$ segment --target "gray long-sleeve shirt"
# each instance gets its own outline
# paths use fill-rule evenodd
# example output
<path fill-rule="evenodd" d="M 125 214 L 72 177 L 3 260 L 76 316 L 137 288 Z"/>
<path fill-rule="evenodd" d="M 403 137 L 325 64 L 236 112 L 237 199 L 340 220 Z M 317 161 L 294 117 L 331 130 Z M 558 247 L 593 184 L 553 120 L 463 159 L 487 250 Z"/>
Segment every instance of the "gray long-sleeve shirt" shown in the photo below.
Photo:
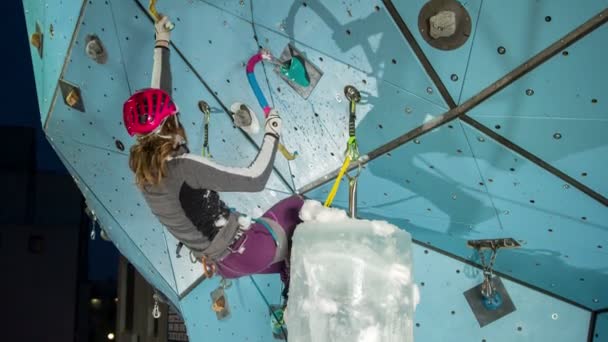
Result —
<path fill-rule="evenodd" d="M 238 219 L 239 213 L 230 211 L 226 204 L 221 200 L 218 192 L 256 192 L 264 189 L 272 171 L 278 145 L 278 137 L 272 134 L 266 134 L 259 152 L 252 164 L 246 168 L 236 168 L 223 166 L 197 155 L 190 154 L 186 146 L 179 147 L 167 163 L 167 175 L 158 186 L 145 186 L 142 192 L 151 210 L 170 233 L 191 250 L 196 258 L 205 256 L 215 260 L 224 256 L 238 229 Z M 171 94 L 171 77 L 169 61 L 169 50 L 161 47 L 155 48 L 152 87 L 159 87 Z"/>

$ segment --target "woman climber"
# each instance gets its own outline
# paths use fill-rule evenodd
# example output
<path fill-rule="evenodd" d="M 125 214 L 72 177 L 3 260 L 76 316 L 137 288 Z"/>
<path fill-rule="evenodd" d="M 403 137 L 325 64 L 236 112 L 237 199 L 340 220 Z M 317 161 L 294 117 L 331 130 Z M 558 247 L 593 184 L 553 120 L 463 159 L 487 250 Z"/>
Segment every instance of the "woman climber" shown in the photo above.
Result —
<path fill-rule="evenodd" d="M 170 31 L 164 27 L 168 19 L 164 17 L 155 24 L 156 37 L 151 88 L 138 91 L 125 102 L 123 110 L 124 123 L 129 135 L 137 135 L 137 141 L 130 151 L 129 165 L 135 176 L 135 180 L 151 210 L 172 235 L 189 248 L 196 259 L 202 261 L 206 273 L 215 271 L 225 278 L 234 278 L 254 274 L 280 273 L 285 289 L 282 294 L 286 299 L 289 286 L 289 245 L 295 227 L 299 222 L 299 213 L 304 201 L 300 196 L 290 197 L 278 203 L 260 218 L 252 221 L 238 212 L 230 209 L 220 198 L 218 192 L 256 192 L 264 189 L 272 171 L 281 130 L 281 119 L 276 111 L 271 112 L 265 123 L 265 133 L 260 150 L 252 164 L 247 168 L 225 167 L 189 152 L 185 131 L 178 118 L 179 110 L 170 97 L 172 88 L 169 55 Z"/>

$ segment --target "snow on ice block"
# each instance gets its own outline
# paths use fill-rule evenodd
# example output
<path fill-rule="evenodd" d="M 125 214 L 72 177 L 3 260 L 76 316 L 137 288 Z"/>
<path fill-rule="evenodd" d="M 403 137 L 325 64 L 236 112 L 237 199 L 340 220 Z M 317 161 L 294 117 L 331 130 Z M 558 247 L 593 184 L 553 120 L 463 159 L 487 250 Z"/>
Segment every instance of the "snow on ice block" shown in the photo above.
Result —
<path fill-rule="evenodd" d="M 286 322 L 290 342 L 338 342 L 342 341 L 355 342 L 413 342 L 413 315 L 418 299 L 418 291 L 412 278 L 411 234 L 385 222 L 349 219 L 344 211 L 326 208 L 316 201 L 306 201 L 300 216 L 304 222 L 297 227 L 294 234 L 291 258 L 291 277 Z"/>

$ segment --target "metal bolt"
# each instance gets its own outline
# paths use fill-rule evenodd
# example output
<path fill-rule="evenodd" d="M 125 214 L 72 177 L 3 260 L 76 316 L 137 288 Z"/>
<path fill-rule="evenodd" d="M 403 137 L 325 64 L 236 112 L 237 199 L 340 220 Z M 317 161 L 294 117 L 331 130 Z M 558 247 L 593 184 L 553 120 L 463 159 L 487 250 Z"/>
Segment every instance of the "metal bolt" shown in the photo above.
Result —
<path fill-rule="evenodd" d="M 414 141 L 415 144 L 420 144 L 420 140 L 416 139 Z"/>
<path fill-rule="evenodd" d="M 433 93 L 433 89 L 430 87 L 428 87 L 427 86 L 426 91 L 428 94 L 432 94 Z"/>
<path fill-rule="evenodd" d="M 457 82 L 459 78 L 456 74 L 452 74 L 451 76 L 451 80 L 455 82 L 456 80 Z"/>
<path fill-rule="evenodd" d="M 570 187 L 570 185 L 568 184 L 564 184 L 563 187 L 565 189 L 569 189 Z"/>
<path fill-rule="evenodd" d="M 595 303 L 598 303 L 599 301 L 599 299 L 593 299 L 594 304 Z"/>
<path fill-rule="evenodd" d="M 456 194 L 452 194 L 452 197 L 450 197 L 454 200 L 458 199 L 457 198 L 457 195 Z"/>
<path fill-rule="evenodd" d="M 526 95 L 529 96 L 535 95 L 534 94 L 534 90 L 532 89 L 527 89 L 526 91 Z"/>
<path fill-rule="evenodd" d="M 502 55 L 506 53 L 506 49 L 504 47 L 500 46 L 499 48 L 498 46 L 497 52 Z"/>
<path fill-rule="evenodd" d="M 412 111 L 413 111 L 411 107 L 405 107 L 405 112 L 408 114 L 412 113 Z"/>
<path fill-rule="evenodd" d="M 118 150 L 123 151 L 124 151 L 125 148 L 123 143 L 119 140 L 117 140 L 116 139 L 115 144 Z"/>
<path fill-rule="evenodd" d="M 478 137 L 477 141 L 478 140 L 480 142 L 484 142 L 485 140 L 486 139 L 482 137 Z"/>
<path fill-rule="evenodd" d="M 504 211 L 503 212 L 504 215 L 509 215 L 510 213 L 510 211 L 508 210 L 506 210 Z"/>
<path fill-rule="evenodd" d="M 555 133 L 553 136 L 553 138 L 557 140 L 561 139 L 562 135 L 559 133 Z"/>
<path fill-rule="evenodd" d="M 557 313 L 553 313 L 551 316 L 553 320 L 557 320 L 559 316 L 558 315 Z"/>

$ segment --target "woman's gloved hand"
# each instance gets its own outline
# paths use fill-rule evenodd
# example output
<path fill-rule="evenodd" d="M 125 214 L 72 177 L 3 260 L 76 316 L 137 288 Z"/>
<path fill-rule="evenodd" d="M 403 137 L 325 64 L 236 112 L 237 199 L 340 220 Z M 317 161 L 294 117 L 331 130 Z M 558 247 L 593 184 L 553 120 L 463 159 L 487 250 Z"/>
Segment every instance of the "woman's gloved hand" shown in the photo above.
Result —
<path fill-rule="evenodd" d="M 278 112 L 274 109 L 272 109 L 266 119 L 265 128 L 265 132 L 271 134 L 275 135 L 278 138 L 280 135 L 282 124 L 282 120 Z"/>
<path fill-rule="evenodd" d="M 162 46 L 168 48 L 171 36 L 171 31 L 167 28 L 169 20 L 167 16 L 163 16 L 159 21 L 155 23 L 156 45 L 156 47 Z"/>

